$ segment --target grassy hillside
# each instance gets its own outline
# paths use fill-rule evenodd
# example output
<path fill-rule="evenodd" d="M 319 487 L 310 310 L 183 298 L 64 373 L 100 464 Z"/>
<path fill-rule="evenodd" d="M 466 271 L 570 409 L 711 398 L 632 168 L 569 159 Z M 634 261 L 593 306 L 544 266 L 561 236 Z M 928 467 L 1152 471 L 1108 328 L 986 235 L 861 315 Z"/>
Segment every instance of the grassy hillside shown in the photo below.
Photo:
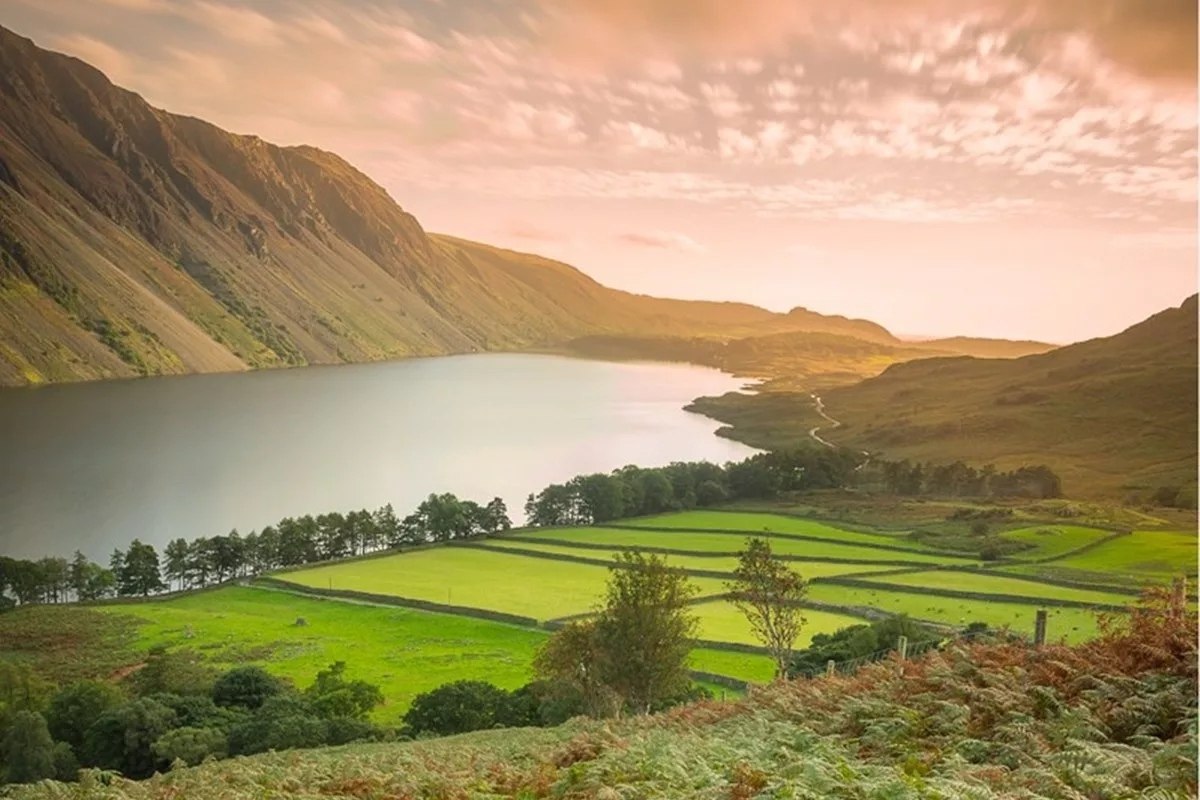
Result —
<path fill-rule="evenodd" d="M 1061 475 L 1067 496 L 1146 499 L 1161 486 L 1184 490 L 1179 502 L 1195 504 L 1197 417 L 1197 299 L 1195 295 L 1179 306 L 1162 312 L 1118 334 L 1015 359 L 948 357 L 906 359 L 861 382 L 828 388 L 812 383 L 801 392 L 778 381 L 768 381 L 757 394 L 735 393 L 697 400 L 691 408 L 729 424 L 721 433 L 758 447 L 784 447 L 812 441 L 808 431 L 820 427 L 822 437 L 844 447 L 871 452 L 882 458 L 940 462 L 960 460 L 976 466 L 991 464 L 1002 470 L 1044 462 Z M 842 423 L 836 426 L 816 411 L 810 391 L 819 391 L 827 414 Z"/>
<path fill-rule="evenodd" d="M 563 263 L 443 236 L 431 236 L 378 185 L 339 157 L 310 147 L 281 147 L 152 107 L 81 61 L 37 48 L 33 43 L 0 27 L 0 385 L 149 374 L 213 371 L 556 345 L 585 334 L 728 336 L 807 329 L 890 339 L 876 324 L 802 311 L 782 315 L 744 304 L 661 300 L 608 289 Z"/>
<path fill-rule="evenodd" d="M 1193 797 L 1196 792 L 1196 615 L 1154 609 L 1140 615 L 1130 632 L 1118 631 L 1088 646 L 1035 649 L 1020 645 L 952 646 L 904 663 L 891 660 L 862 669 L 856 676 L 791 681 L 754 692 L 743 701 L 698 703 L 655 716 L 612 721 L 575 721 L 559 728 L 490 731 L 439 740 L 272 753 L 177 770 L 141 783 L 86 775 L 78 790 L 50 783 L 15 789 L 19 800 L 93 796 L 115 800 L 204 799 L 221 797 L 454 798 L 548 797 L 614 798 L 960 798 Z"/>

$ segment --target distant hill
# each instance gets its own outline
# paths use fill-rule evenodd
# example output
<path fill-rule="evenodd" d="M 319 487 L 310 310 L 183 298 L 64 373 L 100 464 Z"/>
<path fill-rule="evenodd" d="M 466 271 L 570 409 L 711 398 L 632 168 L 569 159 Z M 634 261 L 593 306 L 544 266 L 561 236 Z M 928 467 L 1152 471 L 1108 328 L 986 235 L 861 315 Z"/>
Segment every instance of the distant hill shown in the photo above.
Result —
<path fill-rule="evenodd" d="M 892 365 L 876 377 L 824 394 L 826 411 L 844 424 L 827 433 L 836 442 L 883 453 L 886 457 L 939 460 L 959 458 L 977 464 L 993 463 L 1000 467 L 1045 462 L 1062 474 L 1067 494 L 1136 494 L 1162 486 L 1195 486 L 1197 463 L 1197 301 L 1195 294 L 1178 307 L 1166 310 L 1118 334 L 1016 359 L 932 358 Z"/>
<path fill-rule="evenodd" d="M 738 336 L 789 330 L 814 330 L 881 338 L 891 335 L 872 323 L 803 312 L 783 315 L 745 304 L 663 300 L 608 289 L 564 263 L 428 233 L 379 186 L 336 155 L 308 147 L 279 147 L 252 136 L 236 136 L 200 120 L 160 111 L 79 60 L 44 50 L 0 27 L 0 384 L 375 360 L 407 356 L 546 346 L 594 333 L 688 336 Z"/>
<path fill-rule="evenodd" d="M 1055 349 L 1058 345 L 1028 340 L 1011 340 L 960 336 L 903 343 L 913 348 L 946 353 L 954 353 L 984 358 L 1017 358 L 1022 356 L 1043 353 Z"/>

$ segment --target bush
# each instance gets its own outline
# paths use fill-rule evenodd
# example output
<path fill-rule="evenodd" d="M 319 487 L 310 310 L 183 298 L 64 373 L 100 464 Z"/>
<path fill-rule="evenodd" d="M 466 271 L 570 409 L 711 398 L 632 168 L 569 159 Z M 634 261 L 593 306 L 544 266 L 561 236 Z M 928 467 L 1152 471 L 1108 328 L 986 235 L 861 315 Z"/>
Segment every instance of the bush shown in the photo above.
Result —
<path fill-rule="evenodd" d="M 216 676 L 216 670 L 202 662 L 198 654 L 190 650 L 169 651 L 163 647 L 156 647 L 150 651 L 144 666 L 129 678 L 134 694 L 141 696 L 166 693 L 182 695 L 210 695 Z"/>
<path fill-rule="evenodd" d="M 158 763 L 152 748 L 153 744 L 166 733 L 177 726 L 177 716 L 171 708 L 148 698 L 142 698 L 103 713 L 85 733 L 82 760 L 86 765 L 119 771 L 128 777 L 137 779 L 147 777 L 153 773 Z"/>
<path fill-rule="evenodd" d="M 56 776 L 54 753 L 55 748 L 44 717 L 39 713 L 25 710 L 16 712 L 7 726 L 2 742 L 3 755 L 6 766 L 4 775 L 8 783 L 29 783 Z"/>
<path fill-rule="evenodd" d="M 418 695 L 403 720 L 412 734 L 432 733 L 444 735 L 461 733 L 494 727 L 498 724 L 502 709 L 508 701 L 507 693 L 488 682 L 464 680 L 446 684 L 431 691 Z"/>
<path fill-rule="evenodd" d="M 98 681 L 79 681 L 59 690 L 51 699 L 45 715 L 50 734 L 55 740 L 67 743 L 76 750 L 82 747 L 85 731 L 105 712 L 122 704 L 124 697 L 118 689 L 110 684 Z"/>
<path fill-rule="evenodd" d="M 904 616 L 896 616 L 866 624 L 850 626 L 839 630 L 832 634 L 816 634 L 809 647 L 795 653 L 789 672 L 790 677 L 810 675 L 822 672 L 826 667 L 828 661 L 843 662 L 879 655 L 886 651 L 894 649 L 900 636 L 906 636 L 910 645 L 942 638 L 937 632 Z"/>
<path fill-rule="evenodd" d="M 305 692 L 313 713 L 326 719 L 341 718 L 365 719 L 371 710 L 383 702 L 382 693 L 378 687 L 361 680 L 350 681 L 345 678 L 346 663 L 339 660 L 326 669 L 319 672 L 314 682 Z"/>
<path fill-rule="evenodd" d="M 153 743 L 153 752 L 162 762 L 173 763 L 178 760 L 189 766 L 197 765 L 210 756 L 221 758 L 225 757 L 227 748 L 227 736 L 225 731 L 213 728 L 181 727 L 167 732 Z"/>
<path fill-rule="evenodd" d="M 77 779 L 80 766 L 73 749 L 68 743 L 59 741 L 55 743 L 52 755 L 54 770 L 54 776 L 57 780 L 65 782 L 72 782 Z"/>
<path fill-rule="evenodd" d="M 258 666 L 244 666 L 227 671 L 218 677 L 212 688 L 212 699 L 218 706 L 237 707 L 253 710 L 261 707 L 266 700 L 283 692 L 286 688 L 284 683 Z"/>

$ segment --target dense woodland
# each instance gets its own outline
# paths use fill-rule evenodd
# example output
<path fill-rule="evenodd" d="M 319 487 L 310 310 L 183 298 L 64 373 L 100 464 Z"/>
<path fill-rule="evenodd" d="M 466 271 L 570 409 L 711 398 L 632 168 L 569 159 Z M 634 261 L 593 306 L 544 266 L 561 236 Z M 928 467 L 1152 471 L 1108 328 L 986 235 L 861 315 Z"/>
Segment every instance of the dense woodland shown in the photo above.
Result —
<path fill-rule="evenodd" d="M 483 505 L 445 492 L 431 495 L 410 514 L 400 519 L 390 504 L 377 509 L 286 518 L 259 531 L 170 541 L 161 554 L 154 547 L 135 538 L 126 550 L 115 549 L 106 568 L 77 551 L 71 560 L 61 557 L 24 560 L 0 557 L 0 609 L 16 604 L 92 601 L 113 597 L 143 597 L 167 591 L 200 588 L 277 569 L 358 556 L 383 550 L 470 539 L 500 533 L 513 527 L 506 506 L 499 497 Z M 869 460 L 842 450 L 806 448 L 764 453 L 722 466 L 706 462 L 677 462 L 661 468 L 624 467 L 609 473 L 582 474 L 562 484 L 553 484 L 529 496 L 524 508 L 528 525 L 541 527 L 596 524 L 631 517 L 699 507 L 710 507 L 737 500 L 769 500 L 782 494 L 825 489 L 851 488 L 891 495 L 978 498 L 1024 497 L 1042 499 L 1062 496 L 1059 477 L 1046 466 L 1022 467 L 1005 473 L 990 467 L 979 469 L 957 462 L 947 465 Z"/>

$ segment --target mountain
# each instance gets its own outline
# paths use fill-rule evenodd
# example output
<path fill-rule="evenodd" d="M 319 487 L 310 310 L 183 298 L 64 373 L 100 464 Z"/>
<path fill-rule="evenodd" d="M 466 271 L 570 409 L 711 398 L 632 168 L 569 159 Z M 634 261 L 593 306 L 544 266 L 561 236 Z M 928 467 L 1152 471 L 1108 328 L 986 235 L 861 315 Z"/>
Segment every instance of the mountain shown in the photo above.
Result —
<path fill-rule="evenodd" d="M 875 377 L 824 394 L 825 410 L 843 424 L 827 433 L 833 441 L 894 458 L 965 461 L 1002 467 L 1046 462 L 1063 476 L 1068 495 L 1136 495 L 1162 487 L 1195 487 L 1197 464 L 1197 297 L 1193 295 L 1177 308 L 1167 309 L 1120 333 L 1017 359 L 933 358 L 894 364 Z"/>
<path fill-rule="evenodd" d="M 548 346 L 587 334 L 738 336 L 799 329 L 891 337 L 875 324 L 805 312 L 783 315 L 745 304 L 664 300 L 608 289 L 566 264 L 444 236 L 430 235 L 379 186 L 336 155 L 308 147 L 278 147 L 253 136 L 233 135 L 203 121 L 162 111 L 109 82 L 99 71 L 76 59 L 43 50 L 0 27 L 0 384 L 375 360 L 407 356 Z"/>

